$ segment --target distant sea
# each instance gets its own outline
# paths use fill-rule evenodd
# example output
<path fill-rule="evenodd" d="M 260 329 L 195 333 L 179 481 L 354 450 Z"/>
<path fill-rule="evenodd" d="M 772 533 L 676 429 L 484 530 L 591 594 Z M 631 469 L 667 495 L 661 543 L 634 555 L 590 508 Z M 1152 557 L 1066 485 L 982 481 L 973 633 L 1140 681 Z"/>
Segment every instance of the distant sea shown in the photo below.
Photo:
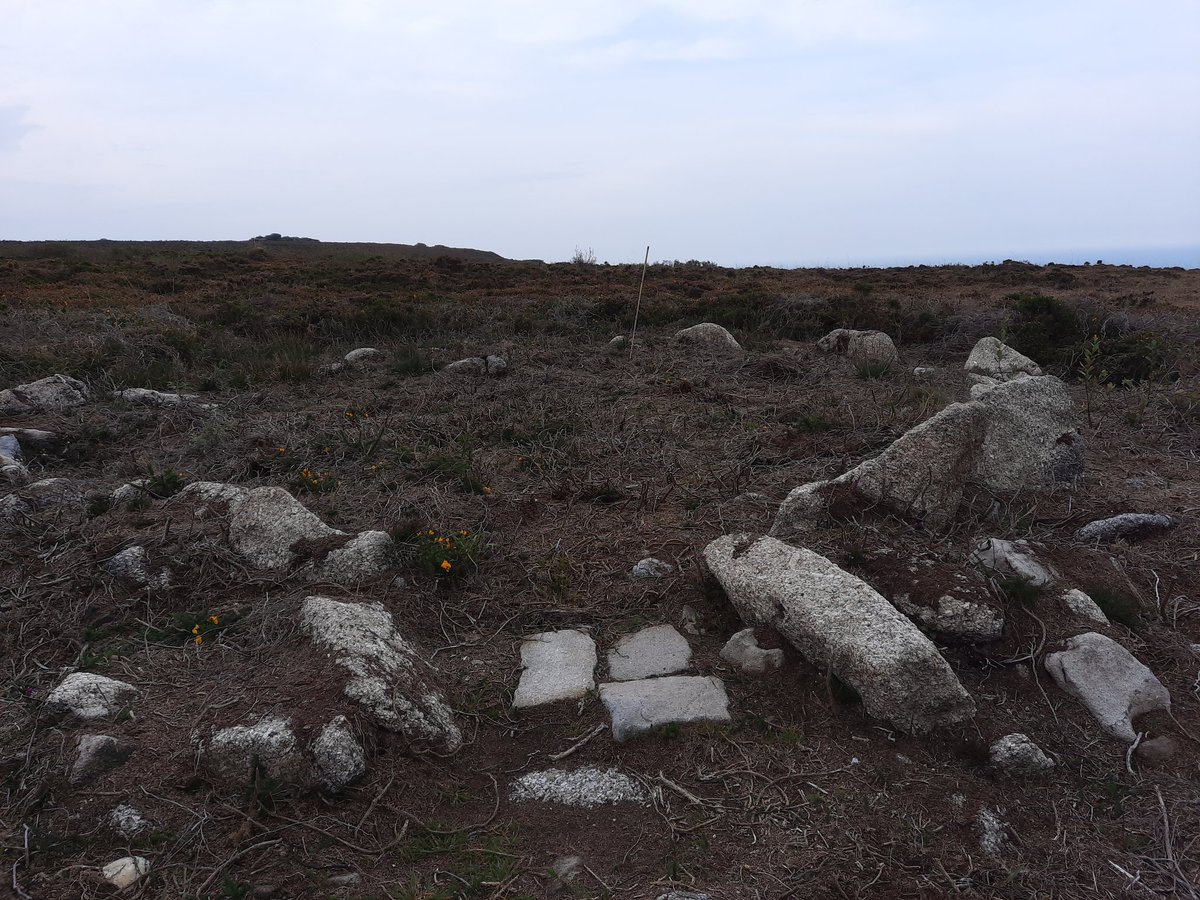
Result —
<path fill-rule="evenodd" d="M 1152 247 L 1117 249 L 1090 249 L 1033 253 L 1016 251 L 999 255 L 966 254 L 956 255 L 929 255 L 905 258 L 845 258 L 837 260 L 795 260 L 773 264 L 784 268 L 805 267 L 840 268 L 875 267 L 901 267 L 911 265 L 977 265 L 985 263 L 998 263 L 1008 259 L 1042 265 L 1054 263 L 1068 265 L 1096 264 L 1167 267 L 1200 268 L 1200 244 L 1194 245 L 1156 248 Z"/>

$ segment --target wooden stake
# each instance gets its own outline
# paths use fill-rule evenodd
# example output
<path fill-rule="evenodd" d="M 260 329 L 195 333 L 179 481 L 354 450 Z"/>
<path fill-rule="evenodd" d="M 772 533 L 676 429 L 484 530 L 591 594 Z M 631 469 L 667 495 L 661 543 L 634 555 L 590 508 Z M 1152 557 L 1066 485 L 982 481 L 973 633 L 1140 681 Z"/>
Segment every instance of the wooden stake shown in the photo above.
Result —
<path fill-rule="evenodd" d="M 644 285 L 648 264 L 649 246 L 647 246 L 645 256 L 643 268 L 635 310 L 635 318 L 633 324 L 630 340 L 630 359 L 633 358 L 635 340 L 638 320 L 640 313 L 640 305 L 643 293 Z"/>

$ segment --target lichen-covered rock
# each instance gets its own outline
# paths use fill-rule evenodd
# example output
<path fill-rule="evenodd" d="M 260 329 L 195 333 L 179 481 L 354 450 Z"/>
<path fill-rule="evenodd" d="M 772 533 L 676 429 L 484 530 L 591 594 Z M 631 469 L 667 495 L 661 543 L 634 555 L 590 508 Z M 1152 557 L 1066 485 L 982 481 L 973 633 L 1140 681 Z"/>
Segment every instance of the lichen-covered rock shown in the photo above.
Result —
<path fill-rule="evenodd" d="M 46 699 L 46 708 L 52 713 L 83 721 L 88 721 L 112 716 L 129 704 L 139 694 L 134 685 L 93 673 L 76 672 L 69 675 L 52 690 Z"/>
<path fill-rule="evenodd" d="M 965 364 L 965 369 L 968 373 L 983 376 L 999 382 L 1004 382 L 1027 376 L 1039 376 L 1043 373 L 1037 363 L 1013 349 L 994 337 L 990 336 L 979 339 L 973 348 Z"/>
<path fill-rule="evenodd" d="M 600 805 L 627 802 L 642 804 L 647 801 L 647 793 L 635 779 L 614 769 L 601 769 L 594 767 L 584 767 L 574 770 L 558 769 L 530 772 L 515 780 L 511 788 L 510 797 L 515 801 L 536 801 L 590 809 Z"/>
<path fill-rule="evenodd" d="M 245 498 L 252 490 L 240 485 L 218 482 L 197 481 L 184 486 L 175 497 L 180 500 L 189 500 L 207 503 L 220 503 L 231 504 L 235 501 Z"/>
<path fill-rule="evenodd" d="M 664 624 L 646 628 L 620 638 L 608 653 L 609 676 L 614 680 L 621 681 L 632 680 L 676 673 L 687 669 L 691 662 L 692 650 L 687 640 L 672 625 Z"/>
<path fill-rule="evenodd" d="M 745 628 L 733 635 L 722 648 L 720 656 L 740 669 L 744 674 L 759 675 L 781 668 L 784 661 L 783 649 L 764 649 L 759 645 L 753 628 Z"/>
<path fill-rule="evenodd" d="M 279 781 L 292 782 L 299 781 L 304 770 L 302 754 L 290 720 L 280 716 L 266 716 L 253 724 L 232 726 L 216 731 L 207 742 L 202 742 L 202 752 L 206 763 L 210 768 L 239 785 L 245 784 L 252 775 L 252 767 L 256 765 L 268 776 Z"/>
<path fill-rule="evenodd" d="M 1137 737 L 1132 720 L 1147 713 L 1170 708 L 1170 694 L 1150 670 L 1120 644 L 1105 635 L 1090 632 L 1067 639 L 1064 650 L 1048 654 L 1044 661 L 1045 668 L 1063 690 L 1079 699 L 1094 717 L 1107 734 L 1130 743 Z"/>
<path fill-rule="evenodd" d="M 69 778 L 70 784 L 78 784 L 103 774 L 123 764 L 133 752 L 134 748 L 132 744 L 118 737 L 104 734 L 90 734 L 79 737 L 76 758 L 72 766 Z"/>
<path fill-rule="evenodd" d="M 327 791 L 336 793 L 363 775 L 367 768 L 364 750 L 354 734 L 346 717 L 339 715 L 324 726 L 321 732 L 310 748 L 313 759 L 313 778 Z"/>
<path fill-rule="evenodd" d="M 1075 615 L 1107 627 L 1110 623 L 1106 615 L 1089 595 L 1078 589 L 1072 589 L 1065 592 L 1061 599 L 1065 606 Z"/>
<path fill-rule="evenodd" d="M 893 364 L 899 364 L 900 356 L 891 338 L 884 332 L 869 330 L 836 329 L 817 341 L 817 347 L 823 351 L 846 356 L 856 363 L 871 361 Z"/>
<path fill-rule="evenodd" d="M 149 582 L 148 564 L 149 560 L 147 552 L 143 546 L 133 546 L 122 551 L 103 563 L 102 567 L 109 575 L 136 586 L 144 586 Z"/>
<path fill-rule="evenodd" d="M 329 553 L 319 565 L 318 572 L 322 579 L 338 584 L 348 585 L 384 572 L 395 563 L 396 548 L 393 540 L 388 533 L 380 531 L 369 531 L 361 533 L 349 541 L 342 547 Z"/>
<path fill-rule="evenodd" d="M 989 538 L 977 546 L 971 556 L 972 562 L 979 566 L 988 573 L 1005 578 L 1018 578 L 1035 587 L 1046 587 L 1056 579 L 1055 573 L 1037 560 L 1030 545 L 1024 539 L 1012 542 L 994 538 Z"/>
<path fill-rule="evenodd" d="M 275 569 L 287 566 L 295 557 L 292 547 L 300 540 L 316 540 L 345 533 L 328 526 L 284 489 L 276 487 L 254 489 L 231 500 L 230 507 L 229 539 L 231 547 L 253 565 L 265 569 Z"/>
<path fill-rule="evenodd" d="M 89 391 L 85 384 L 69 376 L 56 374 L 10 389 L 0 391 L 0 415 L 19 414 L 39 410 L 59 411 L 82 405 L 88 401 Z"/>
<path fill-rule="evenodd" d="M 453 752 L 461 746 L 462 736 L 451 711 L 432 683 L 433 668 L 420 659 L 415 649 L 396 631 L 390 614 L 380 603 L 349 603 L 318 596 L 305 598 L 301 611 L 301 625 L 316 646 L 328 649 L 338 665 L 350 674 L 344 690 L 346 696 L 360 704 L 381 727 L 403 734 L 411 743 L 433 746 L 446 752 Z"/>
<path fill-rule="evenodd" d="M 113 491 L 110 497 L 111 503 L 115 505 L 128 505 L 154 499 L 149 489 L 149 479 L 139 479 L 122 485 Z"/>
<path fill-rule="evenodd" d="M 213 409 L 215 405 L 202 403 L 197 395 L 162 392 L 156 390 L 141 388 L 130 388 L 113 392 L 113 397 L 135 405 L 169 408 L 180 408 Z"/>
<path fill-rule="evenodd" d="M 976 402 L 983 404 L 987 425 L 979 458 L 978 477 L 990 490 L 1007 492 L 1075 482 L 1083 473 L 1082 440 L 1074 426 L 1074 406 L 1066 386 L 1058 379 L 1050 376 L 1024 378 L 1000 384 L 984 393 Z"/>
<path fill-rule="evenodd" d="M 1026 775 L 1045 771 L 1054 767 L 1054 762 L 1027 735 L 1020 733 L 1013 733 L 1000 738 L 993 743 L 989 752 L 989 762 L 996 768 L 1013 775 Z"/>
<path fill-rule="evenodd" d="M 112 810 L 107 820 L 109 825 L 123 836 L 130 839 L 150 827 L 150 823 L 143 816 L 139 810 L 132 806 L 125 804 L 120 804 Z"/>
<path fill-rule="evenodd" d="M 670 563 L 649 556 L 635 564 L 630 572 L 634 578 L 660 578 L 674 573 L 675 567 Z"/>
<path fill-rule="evenodd" d="M 772 627 L 814 664 L 828 668 L 859 693 L 868 712 L 907 732 L 920 734 L 971 719 L 975 709 L 972 699 L 929 639 L 869 585 L 817 554 L 768 537 L 756 539 L 748 535 L 727 535 L 709 544 L 703 556 L 747 625 Z"/>
<path fill-rule="evenodd" d="M 1005 620 L 1002 610 L 987 603 L 944 594 L 928 605 L 913 603 L 907 594 L 900 594 L 892 602 L 905 614 L 925 630 L 947 640 L 977 643 L 997 640 L 1002 636 Z"/>
<path fill-rule="evenodd" d="M 0 500 L 0 520 L 17 518 L 50 509 L 76 507 L 82 504 L 84 494 L 74 482 L 66 478 L 48 478 L 29 484 Z"/>
<path fill-rule="evenodd" d="M 1078 541 L 1090 543 L 1111 543 L 1121 539 L 1137 538 L 1173 528 L 1176 523 L 1170 516 L 1157 514 L 1137 513 L 1126 513 L 1091 522 L 1077 530 L 1075 537 Z"/>
<path fill-rule="evenodd" d="M 741 345 L 727 329 L 714 323 L 701 323 L 678 331 L 674 336 L 674 342 L 697 346 L 701 346 L 717 350 L 742 350 Z"/>

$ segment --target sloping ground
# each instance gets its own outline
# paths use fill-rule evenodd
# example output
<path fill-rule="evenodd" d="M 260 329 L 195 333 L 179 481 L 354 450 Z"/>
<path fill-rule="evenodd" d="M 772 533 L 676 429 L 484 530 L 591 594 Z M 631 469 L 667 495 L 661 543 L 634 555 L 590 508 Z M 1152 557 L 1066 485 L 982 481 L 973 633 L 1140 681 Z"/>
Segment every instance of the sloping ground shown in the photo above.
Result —
<path fill-rule="evenodd" d="M 977 706 L 972 720 L 916 738 L 869 716 L 847 686 L 769 633 L 761 642 L 785 649 L 784 667 L 759 677 L 743 674 L 719 653 L 743 623 L 702 562 L 703 548 L 725 533 L 765 533 L 790 489 L 846 472 L 969 390 L 962 366 L 976 337 L 1000 331 L 1002 293 L 1043 289 L 1047 270 L 1022 271 L 1018 283 L 992 284 L 985 270 L 845 273 L 726 272 L 699 267 L 660 271 L 634 354 L 609 348 L 608 337 L 628 328 L 627 286 L 608 268 L 467 266 L 457 271 L 334 260 L 315 287 L 294 263 L 225 260 L 226 270 L 191 273 L 183 294 L 123 296 L 115 310 L 93 298 L 122 295 L 150 260 L 38 283 L 28 259 L 3 271 L 10 314 L 0 335 L 7 387 L 58 372 L 85 380 L 92 398 L 80 407 L 7 416 L 0 425 L 44 430 L 62 440 L 23 443 L 27 483 L 66 477 L 88 496 L 9 519 L 0 546 L 0 644 L 8 675 L 2 728 L 4 861 L 20 889 L 35 897 L 108 896 L 98 868 L 128 854 L 149 860 L 144 896 L 512 897 L 562 895 L 655 898 L 676 888 L 721 897 L 1120 896 L 1131 889 L 1188 897 L 1200 869 L 1195 845 L 1200 621 L 1197 370 L 1180 309 L 1195 298 L 1195 274 L 1148 271 L 1069 272 L 1096 301 L 1161 290 L 1164 298 L 1123 310 L 1172 344 L 1176 377 L 1126 389 L 1071 383 L 1088 470 L 1079 485 L 996 495 L 973 482 L 948 529 L 934 533 L 876 507 L 837 503 L 809 546 L 891 599 L 932 595 L 975 569 L 967 558 L 980 538 L 1029 539 L 1045 563 L 1106 607 L 1109 628 L 1071 616 L 1054 591 L 980 590 L 1006 614 L 998 641 L 937 644 Z M 608 731 L 609 713 L 597 694 L 513 710 L 525 636 L 571 628 L 590 635 L 598 650 L 597 682 L 608 681 L 608 651 L 641 627 L 674 624 L 692 651 L 685 674 L 720 678 L 732 721 L 669 726 L 618 744 Z M 313 595 L 380 605 L 424 661 L 464 737 L 461 749 L 425 746 L 388 727 L 343 692 L 350 674 L 306 629 L 303 601 Z M 1042 661 L 1073 634 L 1103 631 L 1147 665 L 1171 693 L 1173 719 L 1158 712 L 1138 723 L 1147 738 L 1171 737 L 1175 751 L 1156 760 L 1106 735 L 1085 708 L 1051 682 Z M 214 730 L 285 716 L 305 747 L 338 714 L 362 744 L 368 771 L 339 794 L 322 794 L 260 753 L 243 769 L 216 767 L 205 748 Z M 286 488 L 342 536 L 302 542 L 281 569 L 258 569 L 237 551 L 237 509 L 176 492 L 192 481 Z M 851 326 L 893 326 L 905 367 L 866 371 L 795 336 L 810 306 Z M 63 721 L 46 699 L 72 668 L 133 684 L 137 697 L 91 724 Z M 383 572 L 337 584 L 316 568 L 354 533 L 388 530 L 400 548 Z M 1168 513 L 1176 528 L 1109 547 L 1079 544 L 1074 531 L 1091 520 L 1126 511 Z M 1048 774 L 1012 776 L 989 764 L 988 745 L 1013 731 L 1029 735 L 1057 764 Z M 668 339 L 677 327 L 741 314 L 743 354 L 677 346 Z M 80 735 L 108 733 L 131 748 L 125 763 L 71 783 Z M 601 771 L 571 796 L 627 798 L 583 807 L 529 798 L 552 769 Z M 107 393 L 127 386 L 195 392 L 204 404 L 145 407 Z M 147 586 L 109 574 L 103 563 L 131 545 L 146 549 Z M 503 355 L 503 378 L 432 371 L 461 356 Z M 368 342 L 385 356 L 321 376 L 316 367 Z M 433 318 L 396 326 L 382 295 L 428 309 Z M 111 823 L 114 809 L 130 806 L 148 823 L 127 836 Z M 387 278 L 423 279 L 446 296 L 413 298 Z M 648 555 L 672 565 L 662 577 L 634 578 L 630 569 Z M 373 310 L 350 331 L 336 331 L 339 311 Z M 113 504 L 112 491 L 144 478 L 143 493 Z M 905 336 L 923 311 L 933 316 L 918 342 Z"/>

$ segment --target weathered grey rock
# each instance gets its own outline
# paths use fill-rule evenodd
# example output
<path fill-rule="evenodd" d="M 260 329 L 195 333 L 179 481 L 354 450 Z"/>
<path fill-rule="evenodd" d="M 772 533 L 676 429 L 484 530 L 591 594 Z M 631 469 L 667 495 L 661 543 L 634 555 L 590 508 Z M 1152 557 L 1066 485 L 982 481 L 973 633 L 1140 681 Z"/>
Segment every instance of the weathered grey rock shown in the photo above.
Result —
<path fill-rule="evenodd" d="M 1054 767 L 1054 762 L 1027 735 L 1020 733 L 1013 733 L 1000 738 L 993 743 L 989 752 L 990 763 L 996 768 L 1013 775 L 1025 775 L 1038 773 Z"/>
<path fill-rule="evenodd" d="M 49 509 L 79 506 L 83 500 L 83 493 L 74 482 L 66 478 L 50 478 L 40 480 L 27 485 L 0 500 L 0 519 L 24 516 Z"/>
<path fill-rule="evenodd" d="M 131 388 L 114 391 L 112 397 L 126 402 L 144 406 L 171 408 L 182 408 L 187 407 L 199 409 L 214 409 L 215 405 L 202 403 L 197 395 L 162 392 L 154 390 L 141 388 Z"/>
<path fill-rule="evenodd" d="M 352 366 L 362 366 L 379 361 L 386 356 L 383 351 L 370 347 L 364 347 L 352 350 L 345 354 L 343 358 L 345 363 Z"/>
<path fill-rule="evenodd" d="M 745 628 L 732 636 L 723 647 L 720 654 L 722 658 L 739 668 L 743 673 L 751 675 L 762 675 L 782 667 L 784 660 L 783 649 L 763 649 L 758 643 L 753 628 Z"/>
<path fill-rule="evenodd" d="M 703 556 L 747 625 L 772 627 L 817 666 L 827 667 L 859 693 L 868 712 L 907 732 L 921 734 L 970 719 L 975 710 L 973 701 L 931 641 L 869 585 L 817 554 L 768 537 L 756 539 L 748 535 L 727 535 L 709 544 Z"/>
<path fill-rule="evenodd" d="M 10 389 L 0 391 L 0 415 L 18 414 L 39 410 L 59 411 L 82 405 L 88 401 L 88 389 L 85 384 L 69 376 L 56 374 Z"/>
<path fill-rule="evenodd" d="M 675 573 L 675 567 L 670 563 L 649 556 L 635 564 L 630 572 L 634 578 L 656 578 L 663 577 Z"/>
<path fill-rule="evenodd" d="M 451 363 L 445 366 L 443 371 L 460 374 L 499 376 L 507 373 L 507 363 L 505 359 L 498 356 L 490 355 L 486 357 L 468 358 Z"/>
<path fill-rule="evenodd" d="M 394 564 L 396 552 L 394 541 L 388 533 L 380 531 L 367 531 L 359 534 L 340 548 L 329 553 L 319 565 L 318 572 L 322 579 L 339 584 L 347 585 L 384 572 Z"/>
<path fill-rule="evenodd" d="M 1056 574 L 1037 560 L 1028 542 L 1021 540 L 1011 542 L 995 538 L 989 538 L 977 546 L 971 557 L 972 562 L 991 574 L 1002 577 L 1013 577 L 1021 579 L 1035 587 L 1046 587 L 1055 580 Z"/>
<path fill-rule="evenodd" d="M 727 329 L 714 323 L 701 323 L 678 331 L 674 336 L 674 342 L 697 346 L 701 346 L 716 350 L 742 350 L 741 345 Z"/>
<path fill-rule="evenodd" d="M 300 540 L 315 540 L 345 533 L 329 527 L 284 489 L 276 487 L 254 489 L 232 499 L 230 506 L 229 542 L 232 548 L 254 566 L 265 569 L 275 569 L 287 566 L 294 558 L 293 545 Z"/>
<path fill-rule="evenodd" d="M 116 860 L 106 865 L 100 870 L 104 879 L 118 890 L 124 890 L 131 887 L 150 872 L 152 864 L 146 859 L 139 856 L 128 856 Z"/>
<path fill-rule="evenodd" d="M 237 725 L 218 730 L 201 746 L 206 765 L 235 784 L 245 784 L 252 774 L 252 766 L 257 765 L 268 776 L 279 781 L 294 782 L 303 781 L 304 768 L 302 755 L 290 719 L 271 714 L 250 725 Z"/>
<path fill-rule="evenodd" d="M 1157 710 L 1170 710 L 1170 694 L 1152 672 L 1119 643 L 1102 634 L 1090 632 L 1067 639 L 1064 650 L 1046 655 L 1044 664 L 1047 671 L 1063 690 L 1079 699 L 1094 717 L 1106 733 L 1123 741 L 1131 742 L 1137 737 L 1132 721 L 1139 716 Z"/>
<path fill-rule="evenodd" d="M 1111 543 L 1117 540 L 1143 537 L 1156 532 L 1173 528 L 1176 523 L 1170 516 L 1165 515 L 1141 513 L 1125 513 L 1119 515 L 1091 522 L 1078 530 L 1075 535 L 1078 541 L 1092 543 Z"/>
<path fill-rule="evenodd" d="M 239 485 L 217 482 L 198 481 L 190 483 L 182 488 L 176 496 L 177 499 L 183 499 L 208 503 L 220 503 L 231 504 L 235 501 L 244 499 L 252 490 Z"/>
<path fill-rule="evenodd" d="M 608 343 L 608 347 L 613 351 L 628 349 L 631 340 L 625 335 L 615 335 Z"/>
<path fill-rule="evenodd" d="M 1072 589 L 1065 592 L 1061 599 L 1064 604 L 1072 613 L 1081 618 L 1089 620 L 1104 626 L 1108 626 L 1110 622 L 1104 613 L 1089 595 L 1078 589 Z"/>
<path fill-rule="evenodd" d="M 39 451 L 52 452 L 59 448 L 63 442 L 58 434 L 51 432 L 37 429 L 8 426 L 1 426 L 0 431 L 0 436 L 9 436 L 19 441 L 21 446 L 25 448 L 32 448 Z"/>
<path fill-rule="evenodd" d="M 1058 379 L 1050 376 L 1024 378 L 1000 384 L 989 390 L 976 401 L 983 405 L 987 422 L 977 474 L 990 490 L 1006 492 L 1075 482 L 1083 473 L 1083 442 L 1074 426 L 1074 406 L 1066 386 Z"/>
<path fill-rule="evenodd" d="M 908 594 L 899 594 L 893 600 L 895 606 L 925 630 L 947 639 L 975 643 L 998 640 L 1002 636 L 1005 620 L 1003 611 L 992 605 L 946 594 L 940 596 L 930 605 L 922 605 L 911 602 Z"/>
<path fill-rule="evenodd" d="M 608 654 L 609 677 L 619 682 L 676 673 L 687 669 L 690 664 L 692 651 L 688 642 L 672 625 L 665 624 L 646 628 L 621 638 Z"/>
<path fill-rule="evenodd" d="M 612 719 L 613 739 L 620 742 L 661 726 L 699 722 L 729 722 L 728 700 L 723 683 L 714 676 L 668 676 L 643 680 L 608 683 L 599 685 L 599 694 Z"/>
<path fill-rule="evenodd" d="M 989 336 L 980 339 L 973 348 L 965 364 L 965 370 L 969 373 L 984 376 L 1000 382 L 1006 382 L 1022 376 L 1041 376 L 1042 371 L 1039 365 L 994 337 Z"/>
<path fill-rule="evenodd" d="M 870 330 L 836 329 L 817 341 L 817 347 L 824 351 L 846 356 L 855 362 L 874 361 L 899 365 L 900 357 L 893 341 L 886 333 Z"/>
<path fill-rule="evenodd" d="M 360 884 L 362 880 L 362 876 L 356 872 L 349 872 L 330 876 L 326 879 L 330 886 L 335 887 L 347 887 Z"/>
<path fill-rule="evenodd" d="M 320 734 L 310 747 L 313 760 L 313 779 L 328 791 L 336 793 L 363 775 L 367 770 L 366 758 L 363 748 L 351 729 L 346 716 L 339 715 L 324 726 Z"/>
<path fill-rule="evenodd" d="M 88 721 L 112 716 L 121 710 L 137 696 L 138 692 L 134 685 L 93 673 L 76 672 L 69 675 L 52 690 L 46 700 L 46 708 L 53 713 L 77 720 Z"/>
<path fill-rule="evenodd" d="M 77 753 L 69 778 L 70 784 L 78 784 L 103 774 L 123 764 L 133 752 L 134 748 L 132 744 L 120 738 L 104 734 L 90 734 L 80 736 L 77 749 Z"/>
<path fill-rule="evenodd" d="M 135 586 L 145 586 L 149 581 L 148 565 L 149 561 L 148 554 L 144 547 L 134 546 L 125 549 L 102 564 L 102 568 L 110 575 Z"/>
<path fill-rule="evenodd" d="M 596 645 L 591 637 L 577 630 L 568 629 L 532 635 L 523 642 L 521 648 L 521 660 L 523 668 L 513 699 L 513 708 L 525 708 L 566 699 L 578 699 L 595 687 L 594 672 L 597 661 Z"/>
<path fill-rule="evenodd" d="M 627 802 L 643 804 L 647 801 L 647 794 L 637 781 L 613 768 L 605 770 L 594 767 L 583 767 L 575 770 L 555 769 L 527 773 L 516 780 L 511 787 L 510 798 L 516 801 L 540 801 L 585 808 L 593 808 L 600 805 Z"/>
<path fill-rule="evenodd" d="M 380 603 L 349 603 L 318 596 L 305 598 L 301 610 L 301 626 L 317 646 L 328 649 L 339 666 L 351 674 L 343 693 L 362 706 L 381 727 L 403 734 L 411 743 L 434 746 L 445 752 L 454 752 L 461 746 L 462 736 L 451 711 L 433 684 L 434 670 L 395 629 L 390 613 Z"/>
<path fill-rule="evenodd" d="M 149 489 L 149 479 L 139 479 L 120 486 L 111 494 L 110 500 L 115 505 L 129 505 L 140 501 L 154 499 Z"/>
<path fill-rule="evenodd" d="M 937 367 L 915 367 L 913 370 L 914 377 L 921 378 L 929 378 L 937 372 Z"/>
<path fill-rule="evenodd" d="M 21 483 L 27 479 L 28 471 L 24 463 L 24 456 L 18 438 L 12 434 L 0 434 L 0 479 L 13 484 Z"/>
<path fill-rule="evenodd" d="M 108 824 L 123 836 L 129 838 L 149 828 L 150 824 L 135 807 L 125 804 L 120 804 L 112 810 L 108 818 Z"/>
<path fill-rule="evenodd" d="M 686 891 L 673 890 L 669 892 L 661 895 L 656 900 L 711 900 L 709 894 Z"/>
<path fill-rule="evenodd" d="M 1004 811 L 1000 809 L 981 808 L 977 816 L 977 821 L 980 831 L 980 846 L 985 855 L 992 858 L 998 858 L 1003 855 L 1009 844 L 1006 831 L 1007 825 L 1002 818 Z"/>

